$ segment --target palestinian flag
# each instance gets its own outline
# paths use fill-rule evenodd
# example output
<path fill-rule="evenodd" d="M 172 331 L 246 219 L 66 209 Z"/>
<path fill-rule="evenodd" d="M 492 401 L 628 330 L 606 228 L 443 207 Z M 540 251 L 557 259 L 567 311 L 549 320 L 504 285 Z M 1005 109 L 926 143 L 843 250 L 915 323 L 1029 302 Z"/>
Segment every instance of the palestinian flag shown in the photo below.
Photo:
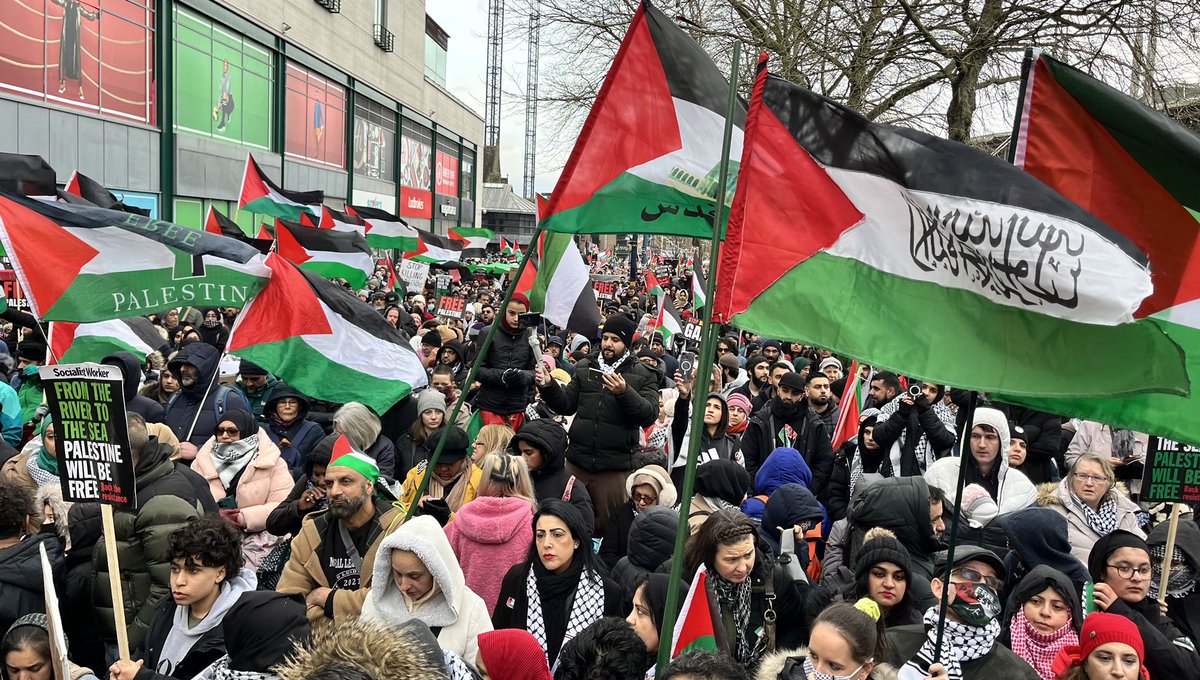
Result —
<path fill-rule="evenodd" d="M 520 254 L 519 246 L 513 242 L 507 241 L 502 235 L 499 240 L 500 250 L 500 256 L 519 256 Z"/>
<path fill-rule="evenodd" d="M 58 359 L 57 363 L 70 364 L 101 361 L 104 357 L 119 351 L 131 352 L 143 362 L 150 353 L 163 349 L 168 343 L 145 316 L 120 319 L 82 324 L 71 322 L 53 322 L 49 324 L 50 360 Z"/>
<path fill-rule="evenodd" d="M 706 305 L 706 284 L 701 267 L 694 268 L 691 282 L 692 294 L 692 300 L 691 307 L 692 311 L 698 310 Z"/>
<path fill-rule="evenodd" d="M 346 212 L 341 212 L 322 206 L 321 218 L 317 226 L 318 228 L 344 232 L 356 233 L 366 237 L 366 223 L 358 215 Z"/>
<path fill-rule="evenodd" d="M 832 446 L 835 451 L 846 441 L 857 436 L 864 395 L 863 390 L 864 381 L 859 372 L 859 362 L 853 361 L 848 374 L 852 383 L 843 393 L 840 402 L 839 418 L 835 426 L 832 436 Z"/>
<path fill-rule="evenodd" d="M 382 210 L 365 206 L 347 205 L 347 212 L 356 215 L 366 223 L 366 238 L 369 245 L 373 248 L 410 252 L 418 249 L 419 239 L 416 230 L 409 226 L 404 220 L 393 214 Z"/>
<path fill-rule="evenodd" d="M 242 307 L 264 284 L 269 273 L 259 252 L 245 243 L 159 220 L 90 206 L 43 202 L 33 198 L 0 192 L 0 238 L 34 316 L 42 320 L 88 322 L 117 319 L 178 306 Z"/>
<path fill-rule="evenodd" d="M 494 231 L 489 229 L 465 227 L 457 227 L 449 230 L 450 239 L 463 242 L 463 257 L 470 257 L 477 258 L 486 256 L 486 250 L 488 245 L 494 237 Z"/>
<path fill-rule="evenodd" d="M 536 252 L 536 276 L 529 295 L 532 311 L 541 312 L 546 320 L 555 325 L 591 337 L 601 322 L 601 318 L 590 276 L 590 271 L 583 259 L 572 235 L 542 231 Z M 527 267 L 534 264 L 531 257 Z"/>
<path fill-rule="evenodd" d="M 150 213 L 145 209 L 126 205 L 111 192 L 101 184 L 75 170 L 65 186 L 65 191 L 80 197 L 99 207 L 148 217 Z"/>
<path fill-rule="evenodd" d="M 383 413 L 412 390 L 427 383 L 425 370 L 406 339 L 376 311 L 342 288 L 312 272 L 296 268 L 277 254 L 269 255 L 266 262 L 272 273 L 269 283 L 240 313 L 230 333 L 227 351 L 262 366 L 306 395 L 336 403 L 360 401 Z"/>
<path fill-rule="evenodd" d="M 239 208 L 288 220 L 297 221 L 305 213 L 315 216 L 319 215 L 324 198 L 323 191 L 287 191 L 279 187 L 266 176 L 251 155 L 248 152 L 245 166 L 239 203 Z"/>
<path fill-rule="evenodd" d="M 432 264 L 442 264 L 459 261 L 462 256 L 462 242 L 453 240 L 447 237 L 440 236 L 421 229 L 413 229 L 419 235 L 419 241 L 416 250 L 405 253 L 404 258 Z"/>
<path fill-rule="evenodd" d="M 662 285 L 658 280 L 652 269 L 647 269 L 645 276 L 647 293 L 651 295 L 659 296 L 661 297 L 664 293 Z"/>
<path fill-rule="evenodd" d="M 729 86 L 726 79 L 702 48 L 651 3 L 643 1 L 632 21 L 552 195 L 545 226 L 546 230 L 576 233 L 641 233 L 670 234 L 712 239 L 714 231 L 715 207 Z M 740 157 L 745 111 L 739 105 L 732 138 L 731 159 Z M 727 198 L 732 196 L 737 174 L 736 162 L 730 162 Z"/>
<path fill-rule="evenodd" d="M 1133 242 L 1061 195 L 1003 161 L 960 144 L 907 129 L 875 123 L 834 102 L 766 73 L 764 62 L 755 83 L 740 176 L 718 278 L 715 319 L 763 335 L 824 347 L 891 370 L 972 390 L 1034 396 L 1102 396 L 1188 389 L 1183 360 L 1169 338 L 1155 328 L 1127 323 L 1151 291 L 1150 261 Z M 1113 371 L 1133 356 L 1153 356 L 1139 371 Z"/>
<path fill-rule="evenodd" d="M 206 232 L 239 240 L 252 246 L 264 255 L 269 252 L 273 244 L 273 238 L 267 233 L 264 238 L 265 230 L 261 225 L 258 238 L 249 238 L 238 224 L 221 213 L 210 205 L 204 228 Z"/>
<path fill-rule="evenodd" d="M 1200 394 L 1194 390 L 1200 383 L 1200 137 L 1177 122 L 1073 68 L 1037 51 L 1026 56 L 1022 92 L 1011 146 L 1015 164 L 1109 224 L 1150 256 L 1154 290 L 1135 313 L 1139 325 L 1160 326 L 1185 352 L 1193 393 L 1190 398 L 1165 394 L 1143 394 L 1116 399 L 1034 399 L 1005 395 L 1001 398 L 1043 410 L 1099 421 L 1114 426 L 1200 444 Z M 1146 349 L 1137 353 L 1139 367 L 1154 365 L 1163 359 Z"/>
<path fill-rule="evenodd" d="M 673 301 L 668 295 L 663 295 L 660 300 L 658 314 L 652 328 L 646 333 L 661 332 L 664 337 L 664 345 L 669 341 L 671 337 L 683 330 L 683 321 Z"/>
<path fill-rule="evenodd" d="M 718 653 L 725 653 L 727 649 L 723 629 L 720 623 L 718 606 L 714 594 L 708 586 L 707 569 L 702 563 L 698 568 L 675 624 L 672 637 L 671 658 L 696 650 Z"/>
<path fill-rule="evenodd" d="M 361 289 L 374 271 L 374 264 L 370 250 L 364 238 L 358 233 L 319 229 L 280 219 L 277 223 L 277 250 L 280 255 L 300 267 L 330 279 L 338 278 L 346 280 L 353 289 Z"/>

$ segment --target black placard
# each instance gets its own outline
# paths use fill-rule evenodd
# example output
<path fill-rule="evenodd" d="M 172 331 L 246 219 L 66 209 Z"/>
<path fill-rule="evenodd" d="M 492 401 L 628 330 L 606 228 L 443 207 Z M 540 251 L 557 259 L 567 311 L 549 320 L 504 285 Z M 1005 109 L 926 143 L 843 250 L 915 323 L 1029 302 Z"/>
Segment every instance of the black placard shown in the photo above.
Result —
<path fill-rule="evenodd" d="M 438 300 L 436 315 L 451 319 L 462 319 L 465 305 L 465 298 L 461 297 L 447 296 L 442 296 Z"/>
<path fill-rule="evenodd" d="M 1149 503 L 1172 502 L 1195 503 L 1200 502 L 1200 447 L 1186 444 L 1163 438 L 1151 436 L 1148 442 L 1140 500 Z"/>

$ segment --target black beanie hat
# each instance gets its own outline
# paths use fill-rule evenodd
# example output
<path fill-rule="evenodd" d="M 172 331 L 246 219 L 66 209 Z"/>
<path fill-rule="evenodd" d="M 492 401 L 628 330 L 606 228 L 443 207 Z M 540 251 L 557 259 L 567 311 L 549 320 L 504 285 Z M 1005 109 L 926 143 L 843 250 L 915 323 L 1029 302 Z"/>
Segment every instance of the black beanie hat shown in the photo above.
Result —
<path fill-rule="evenodd" d="M 872 566 L 881 562 L 889 562 L 898 566 L 907 574 L 911 574 L 911 559 L 909 553 L 896 537 L 894 533 L 884 528 L 876 527 L 868 531 L 855 561 L 854 570 L 856 580 L 861 580 Z"/>
<path fill-rule="evenodd" d="M 436 348 L 440 348 L 443 344 L 440 333 L 436 329 L 426 332 L 422 337 L 421 344 Z"/>
<path fill-rule="evenodd" d="M 432 455 L 441 439 L 445 438 L 446 442 L 439 457 L 439 463 L 453 462 L 466 458 L 469 444 L 466 433 L 460 428 L 452 426 L 450 427 L 443 427 L 430 434 L 425 445 Z"/>
<path fill-rule="evenodd" d="M 42 343 L 34 341 L 21 341 L 18 346 L 18 358 L 32 361 L 45 362 L 47 354 L 47 346 Z"/>
<path fill-rule="evenodd" d="M 1119 549 L 1127 547 L 1144 550 L 1149 556 L 1149 548 L 1146 542 L 1140 537 L 1128 531 L 1117 529 L 1097 540 L 1090 553 L 1088 560 L 1088 569 L 1094 582 L 1104 582 L 1107 571 L 1107 563 L 1111 555 Z"/>
<path fill-rule="evenodd" d="M 607 319 L 604 323 L 602 329 L 603 333 L 611 333 L 619 337 L 626 346 L 632 345 L 633 336 L 637 326 L 635 322 L 628 317 L 622 314 L 615 314 Z"/>
<path fill-rule="evenodd" d="M 239 375 L 263 376 L 268 375 L 268 371 L 257 365 L 247 360 L 242 359 L 239 364 Z"/>

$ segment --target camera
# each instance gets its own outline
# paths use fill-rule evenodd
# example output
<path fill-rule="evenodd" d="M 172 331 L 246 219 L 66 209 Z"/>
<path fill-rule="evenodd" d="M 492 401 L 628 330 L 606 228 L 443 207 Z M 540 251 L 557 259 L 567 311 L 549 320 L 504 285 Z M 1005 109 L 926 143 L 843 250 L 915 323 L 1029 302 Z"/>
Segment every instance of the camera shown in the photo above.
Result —
<path fill-rule="evenodd" d="M 537 312 L 530 312 L 528 313 L 523 313 L 518 315 L 518 328 L 522 329 L 535 327 L 542 324 L 542 314 Z"/>
<path fill-rule="evenodd" d="M 921 397 L 922 393 L 922 387 L 920 383 L 916 383 L 911 385 L 908 389 L 908 394 L 914 399 Z"/>

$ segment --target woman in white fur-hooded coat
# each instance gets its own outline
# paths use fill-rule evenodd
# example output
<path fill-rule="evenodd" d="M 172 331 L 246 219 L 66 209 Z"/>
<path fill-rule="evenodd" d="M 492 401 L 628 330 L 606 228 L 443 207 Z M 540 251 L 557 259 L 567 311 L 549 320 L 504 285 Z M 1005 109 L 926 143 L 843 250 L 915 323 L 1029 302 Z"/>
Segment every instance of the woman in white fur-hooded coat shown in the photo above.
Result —
<path fill-rule="evenodd" d="M 374 565 L 373 586 L 364 604 L 361 616 L 364 621 L 399 625 L 411 619 L 419 619 L 436 633 L 439 645 L 445 650 L 453 651 L 473 666 L 478 652 L 477 638 L 480 633 L 494 630 L 484 601 L 466 586 L 465 578 L 442 527 L 429 515 L 410 519 L 382 540 Z"/>

